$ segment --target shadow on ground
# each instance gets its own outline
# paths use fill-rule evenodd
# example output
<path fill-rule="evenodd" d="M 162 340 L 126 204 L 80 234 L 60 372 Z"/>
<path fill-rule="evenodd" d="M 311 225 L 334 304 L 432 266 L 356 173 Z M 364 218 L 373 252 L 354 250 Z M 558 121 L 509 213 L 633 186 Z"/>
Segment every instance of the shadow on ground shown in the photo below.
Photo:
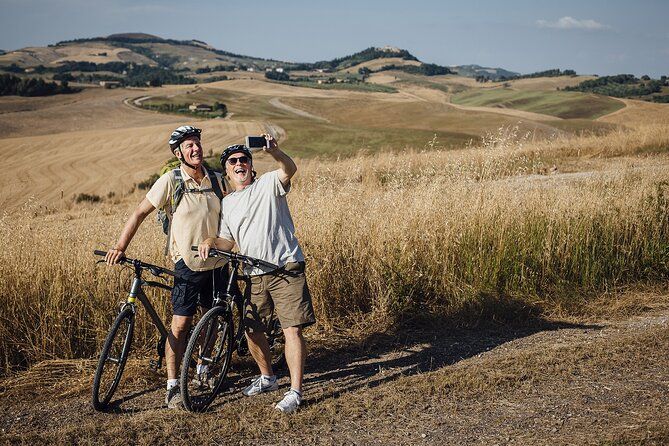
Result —
<path fill-rule="evenodd" d="M 548 320 L 538 315 L 538 310 L 519 300 L 487 296 L 483 296 L 475 307 L 465 308 L 450 317 L 411 313 L 401 322 L 384 332 L 375 332 L 359 337 L 348 337 L 341 333 L 310 343 L 304 385 L 307 402 L 332 398 L 363 388 L 371 388 L 396 380 L 401 377 L 440 369 L 493 349 L 508 342 L 541 332 L 566 329 L 599 330 L 602 326 L 565 323 Z M 234 360 L 223 390 L 208 410 L 215 411 L 223 405 L 240 400 L 242 388 L 257 374 L 257 369 L 250 356 Z M 162 407 L 162 401 L 153 398 L 158 406 L 139 404 L 144 407 L 124 408 L 123 406 L 154 391 L 162 396 L 162 385 L 151 385 L 149 389 L 125 394 L 111 404 L 110 412 L 115 413 L 135 412 Z M 284 388 L 288 386 L 288 369 L 276 370 Z"/>

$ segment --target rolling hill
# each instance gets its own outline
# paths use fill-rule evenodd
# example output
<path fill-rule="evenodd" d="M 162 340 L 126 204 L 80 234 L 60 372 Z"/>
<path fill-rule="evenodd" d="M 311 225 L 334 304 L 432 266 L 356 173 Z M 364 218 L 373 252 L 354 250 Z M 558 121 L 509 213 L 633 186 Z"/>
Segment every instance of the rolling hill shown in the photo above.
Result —
<path fill-rule="evenodd" d="M 166 68 L 187 76 L 212 72 L 241 71 L 264 71 L 279 68 L 288 71 L 304 71 L 349 74 L 356 73 L 362 68 L 375 72 L 393 69 L 428 75 L 454 73 L 474 77 L 483 73 L 492 80 L 504 76 L 509 77 L 518 74 L 499 68 L 490 68 L 473 65 L 445 67 L 421 61 L 407 50 L 390 46 L 380 47 L 370 47 L 351 55 L 309 63 L 282 61 L 242 55 L 218 49 L 200 40 L 176 40 L 143 33 L 122 33 L 101 37 L 83 38 L 60 42 L 46 47 L 28 47 L 0 54 L 0 70 L 11 71 L 18 73 L 26 71 L 41 74 L 45 72 L 75 72 L 82 66 L 75 63 L 88 63 L 88 71 L 106 71 L 110 63 L 126 63 L 116 74 L 126 71 L 133 65 Z"/>
<path fill-rule="evenodd" d="M 574 92 L 556 91 L 519 91 L 508 88 L 496 88 L 492 89 L 482 89 L 466 91 L 453 96 L 452 102 L 459 105 L 509 108 L 554 116 L 565 119 L 594 119 L 613 112 L 624 107 L 622 102 L 608 97 L 591 94 L 574 94 Z"/>

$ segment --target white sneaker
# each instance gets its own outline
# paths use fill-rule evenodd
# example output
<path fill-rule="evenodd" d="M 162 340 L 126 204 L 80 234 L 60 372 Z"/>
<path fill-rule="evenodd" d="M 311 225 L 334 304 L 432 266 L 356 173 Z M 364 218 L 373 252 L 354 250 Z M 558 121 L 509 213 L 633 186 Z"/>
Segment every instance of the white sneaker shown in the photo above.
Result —
<path fill-rule="evenodd" d="M 297 391 L 292 389 L 285 393 L 283 399 L 275 405 L 275 409 L 279 410 L 280 412 L 287 413 L 292 413 L 296 411 L 299 407 L 302 401 L 302 395 Z"/>
<path fill-rule="evenodd" d="M 168 390 L 166 394 L 165 403 L 168 408 L 173 409 L 177 409 L 183 407 L 183 400 L 180 391 L 180 387 L 177 385 Z"/>
<path fill-rule="evenodd" d="M 278 382 L 276 376 L 270 377 L 269 379 L 265 378 L 262 375 L 257 378 L 248 386 L 242 391 L 243 395 L 248 396 L 254 396 L 266 392 L 278 390 Z"/>

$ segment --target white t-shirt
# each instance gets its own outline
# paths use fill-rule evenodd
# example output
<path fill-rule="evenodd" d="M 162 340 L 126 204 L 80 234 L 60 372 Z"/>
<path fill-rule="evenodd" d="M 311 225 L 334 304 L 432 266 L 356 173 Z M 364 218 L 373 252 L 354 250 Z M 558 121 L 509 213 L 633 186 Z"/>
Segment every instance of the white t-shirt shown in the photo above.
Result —
<path fill-rule="evenodd" d="M 294 226 L 287 203 L 286 196 L 290 189 L 290 185 L 284 187 L 278 178 L 278 171 L 272 171 L 257 178 L 252 184 L 241 190 L 230 193 L 223 199 L 221 213 L 221 222 L 218 236 L 236 242 L 242 254 L 269 262 L 281 267 L 290 262 L 299 262 L 304 260 L 303 254 L 296 238 Z M 271 271 L 265 268 L 254 268 L 246 267 L 245 272 L 252 275 L 258 275 Z"/>

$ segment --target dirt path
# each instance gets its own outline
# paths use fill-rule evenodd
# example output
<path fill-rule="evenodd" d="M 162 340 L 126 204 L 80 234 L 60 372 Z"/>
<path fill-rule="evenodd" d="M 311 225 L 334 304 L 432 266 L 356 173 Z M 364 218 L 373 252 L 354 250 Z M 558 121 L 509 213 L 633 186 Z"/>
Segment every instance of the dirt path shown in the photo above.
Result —
<path fill-rule="evenodd" d="M 522 325 L 471 329 L 441 329 L 402 331 L 400 335 L 378 334 L 361 339 L 346 337 L 329 342 L 313 340 L 304 392 L 307 400 L 299 413 L 288 418 L 274 412 L 271 405 L 281 396 L 280 392 L 252 398 L 241 397 L 239 391 L 255 372 L 248 361 L 237 362 L 230 377 L 232 388 L 220 395 L 210 412 L 201 415 L 162 409 L 164 377 L 146 370 L 146 360 L 132 360 L 126 372 L 128 378 L 119 394 L 123 399 L 113 413 L 97 413 L 89 406 L 89 390 L 94 361 L 52 361 L 41 364 L 15 378 L 0 381 L 0 442 L 116 443 L 280 444 L 664 444 L 669 440 L 669 356 L 669 309 L 665 304 L 667 296 L 650 299 L 657 307 L 648 314 L 614 322 L 570 323 L 533 319 Z M 284 375 L 280 380 L 282 389 L 287 389 L 288 380 Z M 451 325 L 436 321 L 435 327 Z"/>
<path fill-rule="evenodd" d="M 323 117 L 317 116 L 313 114 L 308 112 L 291 106 L 283 103 L 278 96 L 273 98 L 268 101 L 271 105 L 275 107 L 303 117 L 323 122 L 330 122 L 329 120 Z"/>

